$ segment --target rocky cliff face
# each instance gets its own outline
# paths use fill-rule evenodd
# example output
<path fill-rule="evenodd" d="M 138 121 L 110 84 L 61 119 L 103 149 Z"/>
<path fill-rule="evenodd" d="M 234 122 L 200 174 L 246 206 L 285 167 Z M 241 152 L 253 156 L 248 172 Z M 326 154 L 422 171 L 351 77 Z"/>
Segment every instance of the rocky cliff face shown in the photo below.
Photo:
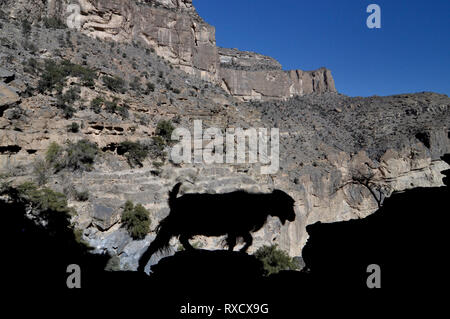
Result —
<path fill-rule="evenodd" d="M 314 71 L 305 71 L 299 70 L 283 71 L 280 63 L 272 58 L 251 52 L 245 52 L 234 49 L 229 49 L 219 48 L 220 62 L 220 77 L 222 87 L 230 94 L 244 101 L 286 99 L 294 96 L 298 96 L 313 93 L 336 92 L 334 82 L 330 70 L 324 68 Z"/>
<path fill-rule="evenodd" d="M 217 49 L 215 45 L 215 29 L 203 21 L 197 14 L 190 0 L 161 0 L 145 1 L 123 0 L 117 1 L 104 0 L 96 1 L 82 0 L 78 1 L 65 0 L 61 1 L 7 1 L 2 7 L 12 17 L 19 19 L 32 17 L 35 21 L 43 17 L 56 17 L 64 22 L 72 16 L 76 18 L 77 10 L 71 11 L 69 5 L 79 3 L 80 12 L 79 18 L 73 20 L 74 26 L 84 33 L 92 37 L 100 39 L 111 39 L 118 42 L 125 42 L 142 41 L 155 50 L 157 54 L 163 57 L 186 72 L 192 74 L 209 81 L 217 81 L 218 67 L 218 60 Z"/>
<path fill-rule="evenodd" d="M 37 22 L 29 30 L 13 19 L 3 16 L 0 11 L 1 32 L 0 41 L 0 172 L 2 179 L 17 184 L 31 180 L 65 193 L 78 213 L 72 221 L 97 251 L 119 256 L 121 268 L 135 269 L 137 260 L 144 249 L 155 236 L 154 230 L 160 220 L 168 215 L 167 192 L 178 182 L 183 182 L 182 192 L 205 192 L 216 193 L 244 189 L 253 192 L 270 192 L 274 187 L 288 192 L 296 201 L 297 220 L 283 227 L 277 219 L 270 219 L 267 225 L 255 235 L 253 250 L 263 245 L 277 243 L 292 256 L 300 256 L 307 238 L 306 225 L 319 221 L 331 222 L 365 217 L 375 211 L 382 200 L 393 192 L 416 187 L 440 186 L 442 182 L 440 171 L 448 167 L 439 157 L 450 152 L 449 128 L 450 100 L 447 96 L 433 93 L 406 94 L 388 97 L 353 98 L 331 92 L 294 97 L 284 101 L 241 102 L 219 83 L 203 81 L 198 77 L 177 68 L 150 50 L 145 43 L 125 43 L 108 40 L 128 33 L 111 33 L 113 29 L 94 27 L 80 31 L 50 28 Z M 158 121 L 168 120 L 178 127 L 192 128 L 194 120 L 202 119 L 204 128 L 259 127 L 280 129 L 280 171 L 271 175 L 261 175 L 257 164 L 214 165 L 200 164 L 175 164 L 152 154 L 142 160 L 142 166 L 131 167 L 119 146 L 121 142 L 130 141 L 148 142 L 154 137 Z M 248 78 L 253 72 L 285 79 L 280 91 L 295 85 L 295 81 L 311 80 L 310 92 L 333 86 L 326 69 L 318 73 L 284 72 L 275 60 L 255 54 L 221 49 L 220 69 L 239 73 Z M 43 164 L 49 145 L 54 141 L 63 147 L 85 138 L 98 145 L 99 153 L 91 171 L 64 169 L 57 171 Z M 126 199 L 143 205 L 151 212 L 152 230 L 143 240 L 133 240 L 121 224 L 121 216 Z M 187 1 L 167 1 L 160 5 L 144 3 L 145 10 L 153 10 L 195 18 L 193 9 Z M 7 2 L 10 16 L 25 14 L 41 16 L 42 1 Z M 98 15 L 99 7 L 121 13 L 139 4 L 125 5 L 123 1 L 99 1 L 97 9 L 86 9 L 86 14 Z M 49 86 L 58 69 L 48 59 L 60 65 L 64 59 L 74 64 L 75 73 L 59 79 L 61 87 Z M 222 238 L 199 238 L 193 239 L 201 247 L 220 248 Z M 268 88 L 263 80 L 260 88 L 269 97 L 277 96 L 277 90 Z M 75 194 L 83 189 L 89 193 L 89 200 L 81 201 Z M 104 40 L 85 36 L 90 32 L 97 32 Z M 93 75 L 88 84 L 79 73 Z M 61 2 L 47 2 L 56 11 Z M 174 239 L 171 249 L 176 250 L 179 243 Z"/>
<path fill-rule="evenodd" d="M 75 2 L 70 0 L 58 1 L 25 1 L 6 1 L 2 7 L 12 17 L 19 19 L 30 17 L 36 21 L 43 17 L 57 17 L 65 21 L 68 17 L 80 31 L 92 37 L 123 42 L 142 41 L 171 63 L 186 72 L 208 81 L 219 84 L 232 95 L 243 101 L 254 100 L 285 99 L 293 96 L 311 93 L 336 92 L 335 86 L 330 70 L 324 69 L 309 72 L 298 70 L 283 72 L 278 62 L 271 58 L 254 53 L 218 48 L 215 41 L 215 28 L 207 24 L 197 13 L 190 0 L 140 0 L 103 1 L 79 0 L 80 16 L 75 20 L 71 18 L 76 11 L 67 7 Z"/>
<path fill-rule="evenodd" d="M 13 81 L 15 77 L 14 73 L 2 68 L 0 68 L 0 114 L 2 115 L 4 110 L 6 110 L 9 106 L 13 105 L 19 101 L 19 97 L 15 91 L 5 84 L 12 82 Z"/>

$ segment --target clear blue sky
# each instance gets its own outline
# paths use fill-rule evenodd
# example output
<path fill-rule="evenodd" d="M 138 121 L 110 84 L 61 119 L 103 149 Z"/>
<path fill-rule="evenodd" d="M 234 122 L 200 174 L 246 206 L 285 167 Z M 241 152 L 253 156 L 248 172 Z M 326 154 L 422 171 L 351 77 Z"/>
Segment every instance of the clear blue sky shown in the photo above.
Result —
<path fill-rule="evenodd" d="M 432 91 L 450 95 L 450 0 L 265 0 L 194 0 L 194 4 L 201 16 L 210 24 L 216 27 L 216 40 L 218 46 L 253 51 L 274 57 L 282 64 L 284 69 L 294 69 L 311 70 L 324 66 L 331 69 L 339 92 L 352 96 L 386 95 L 402 93 Z M 369 15 L 366 11 L 367 6 L 372 3 L 378 4 L 381 8 L 381 29 L 367 29 L 366 20 Z"/>

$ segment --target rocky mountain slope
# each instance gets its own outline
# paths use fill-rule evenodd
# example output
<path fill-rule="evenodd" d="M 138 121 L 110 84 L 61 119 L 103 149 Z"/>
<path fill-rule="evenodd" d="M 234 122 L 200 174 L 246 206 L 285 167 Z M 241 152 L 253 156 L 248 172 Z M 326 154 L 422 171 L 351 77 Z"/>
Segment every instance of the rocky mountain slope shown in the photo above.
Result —
<path fill-rule="evenodd" d="M 231 94 L 241 100 L 257 100 L 282 99 L 314 92 L 336 92 L 330 70 L 323 68 L 315 71 L 307 72 L 301 70 L 283 71 L 278 63 L 271 58 L 248 52 L 241 52 L 237 50 L 228 50 L 216 47 L 215 28 L 206 23 L 197 13 L 190 0 L 144 0 L 98 1 L 80 0 L 77 9 L 70 7 L 74 2 L 70 0 L 62 1 L 4 1 L 3 10 L 11 17 L 18 19 L 30 19 L 37 22 L 43 17 L 60 19 L 64 22 L 67 18 L 81 32 L 94 38 L 111 40 L 128 43 L 135 41 L 142 41 L 149 47 L 153 48 L 157 54 L 187 73 L 220 85 Z M 264 65 L 264 61 L 273 61 L 269 72 Z"/>
<path fill-rule="evenodd" d="M 120 258 L 120 269 L 136 269 L 138 257 L 154 237 L 154 229 L 168 213 L 167 193 L 177 181 L 183 182 L 182 192 L 227 192 L 240 189 L 256 192 L 268 192 L 274 188 L 285 190 L 296 200 L 297 221 L 283 226 L 274 218 L 255 236 L 253 251 L 262 245 L 276 243 L 292 256 L 300 256 L 308 237 L 305 227 L 317 221 L 330 222 L 362 218 L 374 212 L 382 201 L 393 192 L 418 187 L 442 186 L 441 171 L 449 167 L 439 157 L 450 151 L 449 131 L 450 99 L 446 96 L 433 93 L 406 94 L 388 97 L 352 98 L 336 93 L 330 72 L 325 69 L 308 73 L 300 71 L 284 72 L 275 60 L 260 55 L 215 47 L 214 29 L 203 22 L 189 1 L 124 1 L 80 1 L 84 22 L 80 30 L 67 29 L 57 18 L 65 14 L 66 1 L 3 1 L 0 13 L 0 170 L 3 180 L 17 185 L 30 180 L 66 194 L 70 205 L 78 212 L 71 221 L 98 253 L 105 252 Z M 258 164 L 175 164 L 163 153 L 170 151 L 170 144 L 163 137 L 157 123 L 167 123 L 192 130 L 194 120 L 202 120 L 204 128 L 259 127 L 280 129 L 280 170 L 274 175 L 261 175 Z M 120 222 L 126 200 L 141 204 L 150 211 L 152 232 L 140 240 L 134 240 Z M 95 160 L 80 168 L 69 161 L 61 167 L 48 162 L 49 150 L 55 142 L 66 152 L 56 153 L 62 158 L 72 151 L 82 156 L 92 148 L 70 149 L 79 141 L 85 139 L 96 144 Z M 141 159 L 130 158 L 130 151 L 124 151 L 124 142 L 140 142 L 151 150 Z M 209 248 L 222 247 L 222 238 L 199 238 L 194 240 L 198 246 Z M 255 97 L 263 101 L 242 102 Z M 176 250 L 179 244 L 174 240 L 171 247 Z M 280 86 L 267 85 L 272 80 Z"/>

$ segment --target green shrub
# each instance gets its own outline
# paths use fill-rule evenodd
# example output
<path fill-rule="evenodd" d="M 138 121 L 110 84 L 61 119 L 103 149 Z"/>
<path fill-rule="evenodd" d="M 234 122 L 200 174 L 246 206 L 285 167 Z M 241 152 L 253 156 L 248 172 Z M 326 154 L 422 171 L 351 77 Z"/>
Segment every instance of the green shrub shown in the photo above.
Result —
<path fill-rule="evenodd" d="M 68 119 L 72 118 L 74 114 L 77 111 L 71 106 L 66 105 L 63 109 L 63 114 L 64 118 Z"/>
<path fill-rule="evenodd" d="M 138 93 L 139 93 L 141 89 L 141 85 L 139 77 L 134 77 L 133 81 L 130 84 L 130 89 Z"/>
<path fill-rule="evenodd" d="M 55 168 L 56 172 L 68 168 L 74 170 L 91 170 L 94 162 L 99 151 L 97 145 L 86 140 L 81 140 L 75 143 L 70 142 L 66 148 L 63 148 L 54 142 L 51 143 L 47 151 L 46 157 L 46 161 Z"/>
<path fill-rule="evenodd" d="M 76 195 L 76 190 L 74 184 L 70 182 L 66 181 L 63 185 L 63 194 L 68 198 L 72 197 L 73 199 Z"/>
<path fill-rule="evenodd" d="M 72 122 L 69 128 L 69 131 L 73 133 L 78 133 L 79 131 L 79 124 L 75 122 Z"/>
<path fill-rule="evenodd" d="M 127 104 L 119 105 L 119 99 L 115 97 L 110 101 L 106 100 L 102 97 L 96 97 L 91 101 L 90 106 L 93 111 L 98 114 L 101 113 L 103 105 L 107 112 L 120 115 L 123 119 L 125 119 L 129 117 L 129 113 L 128 111 L 129 107 Z"/>
<path fill-rule="evenodd" d="M 65 47 L 66 44 L 63 34 L 60 34 L 57 38 L 58 42 L 60 47 Z"/>
<path fill-rule="evenodd" d="M 87 140 L 81 140 L 75 143 L 70 142 L 65 151 L 65 155 L 62 164 L 59 168 L 60 169 L 67 167 L 73 170 L 85 170 L 90 171 L 97 155 L 99 151 L 97 145 Z"/>
<path fill-rule="evenodd" d="M 104 76 L 102 79 L 106 87 L 110 90 L 117 93 L 125 93 L 126 91 L 126 87 L 125 89 L 126 84 L 124 80 L 120 78 L 116 77 Z"/>
<path fill-rule="evenodd" d="M 75 199 L 78 201 L 83 202 L 88 200 L 89 198 L 89 192 L 86 190 L 81 191 L 75 190 Z"/>
<path fill-rule="evenodd" d="M 165 151 L 166 142 L 165 141 L 161 136 L 154 136 L 149 147 L 149 152 L 151 157 L 154 158 L 161 158 L 164 162 L 165 160 L 167 155 Z"/>
<path fill-rule="evenodd" d="M 149 151 L 147 147 L 143 144 L 139 142 L 126 141 L 119 144 L 118 153 L 124 155 L 127 159 L 127 161 L 131 167 L 139 166 L 141 167 L 143 166 L 143 162 L 148 155 Z"/>
<path fill-rule="evenodd" d="M 95 80 L 97 77 L 95 70 L 79 65 L 75 64 L 70 64 L 69 69 L 70 67 L 70 75 L 76 77 L 80 78 L 82 82 L 82 85 L 86 87 L 93 88 L 95 87 Z"/>
<path fill-rule="evenodd" d="M 147 82 L 146 85 L 147 89 L 146 92 L 147 96 L 150 92 L 154 92 L 155 90 L 155 84 L 151 82 Z"/>
<path fill-rule="evenodd" d="M 297 270 L 298 267 L 293 259 L 284 251 L 277 248 L 277 245 L 272 245 L 270 246 L 264 246 L 260 248 L 255 252 L 254 256 L 258 259 L 263 263 L 264 271 L 267 276 L 278 272 L 284 270 Z"/>
<path fill-rule="evenodd" d="M 113 99 L 112 101 L 105 101 L 105 108 L 107 112 L 111 113 L 115 113 L 117 111 L 118 107 L 117 103 L 117 99 Z"/>
<path fill-rule="evenodd" d="M 29 58 L 23 65 L 24 67 L 24 71 L 31 74 L 37 74 L 39 70 L 39 65 L 37 60 L 33 58 Z"/>
<path fill-rule="evenodd" d="M 33 209 L 40 212 L 48 211 L 55 212 L 64 213 L 69 215 L 73 215 L 74 213 L 73 209 L 69 208 L 67 205 L 67 199 L 65 195 L 61 193 L 56 192 L 50 189 L 45 187 L 40 189 L 33 183 L 29 182 L 25 182 L 17 187 L 18 193 L 20 198 L 30 203 Z"/>
<path fill-rule="evenodd" d="M 46 184 L 51 173 L 51 165 L 46 161 L 40 158 L 35 161 L 33 165 L 33 172 L 35 176 L 36 174 L 36 180 L 39 186 Z"/>
<path fill-rule="evenodd" d="M 31 23 L 27 20 L 22 20 L 21 24 L 22 28 L 22 35 L 26 38 L 28 38 L 31 32 Z"/>
<path fill-rule="evenodd" d="M 58 91 L 62 91 L 63 86 L 65 79 L 69 76 L 77 77 L 81 79 L 83 85 L 89 87 L 94 87 L 94 81 L 96 78 L 96 74 L 95 70 L 84 67 L 80 65 L 74 64 L 66 60 L 61 61 L 59 64 L 52 60 L 46 60 L 44 66 L 44 70 L 38 83 L 38 91 L 41 93 L 52 90 L 56 88 Z"/>
<path fill-rule="evenodd" d="M 98 114 L 101 112 L 102 105 L 103 105 L 105 101 L 104 100 L 102 97 L 95 97 L 91 102 L 90 106 L 93 111 Z"/>
<path fill-rule="evenodd" d="M 6 184 L 6 187 L 0 189 L 0 194 L 8 196 L 10 202 L 16 207 L 21 207 L 16 212 L 15 208 L 12 213 L 18 214 L 14 219 L 25 217 L 36 225 L 32 232 L 37 231 L 33 236 L 40 236 L 41 231 L 45 232 L 45 236 L 57 242 L 62 243 L 67 250 L 72 252 L 76 251 L 83 254 L 92 248 L 82 239 L 82 231 L 74 228 L 71 222 L 72 217 L 76 214 L 75 210 L 67 206 L 67 199 L 65 195 L 44 187 L 40 188 L 35 184 L 31 182 L 26 182 L 16 187 Z M 2 211 L 3 215 L 7 213 Z"/>
<path fill-rule="evenodd" d="M 79 87 L 73 87 L 66 91 L 67 92 L 63 94 L 59 94 L 58 93 L 56 106 L 60 109 L 63 110 L 64 117 L 67 118 L 71 118 L 75 112 L 76 110 L 70 105 L 72 104 L 76 101 L 80 99 L 80 93 L 81 91 Z"/>
<path fill-rule="evenodd" d="M 150 141 L 140 142 L 136 142 L 126 141 L 119 144 L 118 150 L 118 154 L 126 157 L 127 161 L 132 168 L 137 166 L 142 167 L 143 165 L 143 161 L 149 156 L 154 159 L 158 158 L 162 160 L 160 166 L 162 166 L 167 156 L 165 149 L 166 144 L 163 138 L 159 136 L 154 136 Z"/>
<path fill-rule="evenodd" d="M 175 128 L 170 120 L 162 120 L 158 122 L 157 125 L 155 133 L 158 136 L 162 137 L 165 141 L 166 143 L 170 143 L 171 141 L 171 137 L 172 133 Z"/>
<path fill-rule="evenodd" d="M 60 145 L 55 142 L 52 142 L 47 150 L 46 155 L 46 161 L 51 164 L 55 164 L 62 154 L 63 150 L 63 149 Z"/>
<path fill-rule="evenodd" d="M 44 66 L 44 71 L 38 83 L 38 90 L 41 94 L 43 92 L 53 90 L 57 85 L 59 90 L 62 90 L 62 83 L 67 75 L 64 73 L 62 68 L 60 68 L 58 64 L 51 60 L 46 60 Z"/>
<path fill-rule="evenodd" d="M 61 97 L 62 98 L 62 102 L 67 103 L 72 103 L 80 99 L 80 95 L 81 91 L 80 87 L 76 86 L 74 87 L 72 87 L 65 92 Z"/>
<path fill-rule="evenodd" d="M 122 118 L 123 119 L 127 119 L 129 116 L 129 110 L 128 112 L 129 106 L 127 104 L 123 104 L 125 105 L 120 106 L 117 108 L 117 112 Z"/>
<path fill-rule="evenodd" d="M 155 168 L 160 169 L 164 164 L 164 162 L 153 161 L 152 164 Z"/>
<path fill-rule="evenodd" d="M 12 187 L 10 184 L 5 187 L 0 189 L 0 194 L 8 196 L 11 203 L 16 207 L 21 207 L 16 212 L 15 208 L 12 213 L 19 214 L 13 219 L 25 217 L 36 225 L 32 232 L 38 231 L 33 236 L 40 236 L 41 231 L 45 232 L 45 236 L 57 242 L 62 243 L 67 250 L 72 252 L 76 251 L 83 254 L 92 248 L 82 239 L 82 231 L 74 228 L 71 222 L 72 217 L 76 214 L 75 210 L 67 205 L 67 199 L 65 195 L 45 187 L 40 188 L 35 184 L 31 182 L 26 182 L 16 187 Z M 7 211 L 3 212 L 6 216 Z"/>
<path fill-rule="evenodd" d="M 151 223 L 149 211 L 144 208 L 141 204 L 135 206 L 130 200 L 125 203 L 124 211 L 121 219 L 124 226 L 127 230 L 133 239 L 143 239 L 147 235 L 150 230 L 150 225 Z"/>

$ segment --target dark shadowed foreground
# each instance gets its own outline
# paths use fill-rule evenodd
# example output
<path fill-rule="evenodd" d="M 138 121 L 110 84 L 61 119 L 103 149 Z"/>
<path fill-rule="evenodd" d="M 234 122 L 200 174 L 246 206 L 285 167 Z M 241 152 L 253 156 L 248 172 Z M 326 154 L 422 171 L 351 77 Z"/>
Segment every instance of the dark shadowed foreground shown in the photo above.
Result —
<path fill-rule="evenodd" d="M 156 251 L 168 248 L 171 237 L 178 237 L 185 249 L 194 250 L 188 240 L 197 235 L 212 236 L 226 235 L 228 250 L 233 251 L 238 237 L 244 238 L 245 244 L 241 251 L 246 252 L 253 242 L 252 232 L 256 232 L 265 225 L 268 216 L 278 217 L 283 225 L 288 221 L 295 221 L 294 200 L 289 195 L 280 190 L 273 190 L 270 194 L 250 193 L 239 191 L 222 194 L 186 194 L 178 198 L 176 198 L 182 183 L 177 183 L 169 193 L 169 200 L 170 214 L 160 222 L 157 231 L 157 236 L 139 260 L 138 271 L 144 271 L 146 264 Z"/>
<path fill-rule="evenodd" d="M 269 303 L 270 313 L 264 317 L 276 317 L 283 313 L 295 313 L 318 302 L 331 304 L 337 300 L 351 300 L 354 305 L 394 303 L 398 296 L 417 298 L 435 293 L 437 288 L 447 283 L 447 224 L 443 221 L 449 211 L 449 187 L 417 189 L 393 195 L 380 210 L 365 219 L 331 224 L 316 224 L 307 227 L 310 238 L 302 254 L 308 268 L 301 272 L 284 272 L 264 278 L 261 263 L 254 257 L 241 252 L 193 250 L 180 252 L 173 256 L 162 259 L 158 265 L 153 266 L 151 276 L 136 272 L 104 272 L 106 258 L 89 254 L 86 248 L 74 241 L 74 237 L 64 230 L 66 225 L 52 225 L 57 229 L 49 229 L 35 224 L 24 217 L 24 207 L 2 203 L 1 210 L 4 227 L 2 233 L 2 289 L 12 297 L 19 293 L 22 297 L 33 292 L 33 298 L 51 296 L 52 302 L 74 302 L 78 300 L 88 300 L 112 302 L 118 298 L 122 301 L 130 299 L 137 303 L 143 302 L 149 310 L 163 309 L 166 318 L 179 317 L 180 307 L 187 304 L 214 305 L 218 308 L 225 303 Z M 68 264 L 80 264 L 82 271 L 82 288 L 73 290 L 66 289 L 66 268 Z M 369 289 L 366 284 L 369 264 L 378 264 L 381 269 L 381 289 Z M 223 313 L 216 313 L 213 317 L 224 317 Z M 319 313 L 327 309 L 316 308 Z"/>

